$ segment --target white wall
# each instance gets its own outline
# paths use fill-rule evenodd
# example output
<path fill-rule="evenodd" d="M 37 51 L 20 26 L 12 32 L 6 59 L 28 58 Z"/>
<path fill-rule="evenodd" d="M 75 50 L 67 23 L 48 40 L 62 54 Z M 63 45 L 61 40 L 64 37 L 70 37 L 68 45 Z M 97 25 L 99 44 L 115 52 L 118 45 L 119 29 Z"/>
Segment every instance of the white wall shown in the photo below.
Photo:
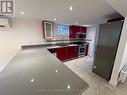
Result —
<path fill-rule="evenodd" d="M 118 48 L 115 61 L 112 74 L 111 79 L 109 83 L 114 86 L 116 86 L 118 82 L 118 80 L 119 74 L 124 65 L 127 63 L 127 18 L 126 18 L 123 28 L 121 35 L 121 36 Z"/>
<path fill-rule="evenodd" d="M 126 44 L 123 56 L 122 61 L 120 67 L 120 71 L 125 65 L 126 63 L 127 65 L 127 41 Z"/>
<path fill-rule="evenodd" d="M 41 21 L 28 20 L 24 19 L 11 19 L 11 28 L 9 29 L 1 29 L 0 32 L 0 72 L 7 64 L 19 51 L 22 45 L 33 44 L 39 44 L 43 42 L 43 37 L 42 30 Z"/>
<path fill-rule="evenodd" d="M 94 55 L 95 49 L 95 45 L 96 35 L 98 31 L 98 26 L 90 26 L 92 27 L 88 27 L 87 30 L 86 39 L 90 39 L 92 41 L 88 41 L 89 43 L 89 48 L 88 55 L 93 57 Z"/>
<path fill-rule="evenodd" d="M 0 71 L 4 68 L 11 59 L 17 54 L 20 49 L 20 45 L 17 40 L 16 38 L 17 38 L 15 35 L 15 33 L 6 31 L 0 31 Z"/>
<path fill-rule="evenodd" d="M 43 42 L 42 26 L 41 21 L 33 20 L 19 19 L 13 19 L 11 20 L 12 28 L 8 31 L 15 33 L 15 37 L 16 36 L 18 41 L 20 44 L 21 45 L 38 44 Z"/>

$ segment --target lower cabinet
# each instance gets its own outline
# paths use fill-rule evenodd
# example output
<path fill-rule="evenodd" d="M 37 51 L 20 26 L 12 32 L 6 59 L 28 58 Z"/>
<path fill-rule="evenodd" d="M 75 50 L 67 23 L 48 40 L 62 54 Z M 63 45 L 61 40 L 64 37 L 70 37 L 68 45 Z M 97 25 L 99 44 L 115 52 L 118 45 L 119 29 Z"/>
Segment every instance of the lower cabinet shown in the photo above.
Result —
<path fill-rule="evenodd" d="M 79 46 L 69 46 L 67 47 L 53 48 L 49 48 L 48 50 L 53 54 L 61 61 L 63 62 L 66 61 L 73 59 L 78 58 Z M 85 51 L 85 56 L 89 55 L 88 54 L 88 52 L 89 44 L 87 44 L 85 49 L 86 53 Z"/>
<path fill-rule="evenodd" d="M 67 55 L 66 57 L 67 53 L 67 48 L 65 47 L 61 47 L 63 48 L 57 48 L 57 58 L 61 61 L 63 61 L 67 59 Z"/>
<path fill-rule="evenodd" d="M 78 46 L 69 46 L 71 47 L 67 47 L 57 48 L 56 52 L 57 50 L 57 57 L 60 61 L 64 61 L 76 58 L 78 58 Z"/>
<path fill-rule="evenodd" d="M 78 56 L 78 47 L 76 46 L 72 47 L 68 47 L 67 50 L 67 55 L 68 59 L 71 59 L 79 57 Z"/>

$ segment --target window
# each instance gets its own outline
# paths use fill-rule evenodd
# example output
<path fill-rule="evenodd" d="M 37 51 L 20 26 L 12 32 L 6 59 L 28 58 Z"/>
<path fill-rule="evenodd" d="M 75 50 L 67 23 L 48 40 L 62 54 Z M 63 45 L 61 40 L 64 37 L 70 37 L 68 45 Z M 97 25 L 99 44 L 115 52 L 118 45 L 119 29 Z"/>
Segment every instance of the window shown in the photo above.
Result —
<path fill-rule="evenodd" d="M 69 35 L 69 26 L 63 25 L 58 25 L 58 31 L 57 29 L 58 33 L 56 34 L 61 35 Z"/>

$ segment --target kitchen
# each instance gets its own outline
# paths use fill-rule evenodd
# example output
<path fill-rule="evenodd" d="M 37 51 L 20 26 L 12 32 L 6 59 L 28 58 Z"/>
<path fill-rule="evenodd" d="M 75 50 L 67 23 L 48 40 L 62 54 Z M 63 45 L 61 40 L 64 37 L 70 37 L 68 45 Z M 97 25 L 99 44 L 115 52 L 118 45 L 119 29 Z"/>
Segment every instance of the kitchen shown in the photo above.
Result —
<path fill-rule="evenodd" d="M 16 17 L 12 17 L 10 18 L 1 16 L 1 18 L 10 23 L 10 28 L 0 28 L 1 34 L 0 38 L 1 40 L 0 61 L 1 77 L 0 75 L 2 85 L 0 87 L 4 94 L 8 95 L 10 93 L 14 90 L 13 94 L 17 95 L 18 91 L 20 92 L 24 92 L 24 95 L 30 94 L 33 95 L 36 93 L 44 93 L 40 91 L 46 89 L 46 88 L 52 91 L 57 90 L 62 90 L 66 88 L 70 90 L 63 94 L 69 95 L 73 93 L 73 95 L 77 95 L 83 91 L 85 93 L 82 95 L 95 95 L 99 93 L 107 92 L 107 94 L 122 93 L 127 92 L 122 90 L 117 92 L 119 88 L 115 88 L 109 85 L 107 81 L 96 74 L 92 72 L 93 67 L 95 70 L 96 68 L 93 64 L 93 59 L 96 52 L 96 44 L 98 37 L 98 32 L 100 31 L 98 25 L 105 23 L 107 24 L 107 21 L 122 16 L 118 12 L 108 5 L 107 1 L 103 1 L 97 0 L 95 3 L 96 8 L 92 7 L 89 11 L 89 14 L 87 14 L 88 10 L 84 10 L 84 15 L 81 11 L 79 14 L 79 11 L 88 7 L 92 1 L 91 0 L 86 2 L 85 6 L 83 6 L 84 2 L 83 0 L 77 1 L 70 1 L 72 0 L 66 1 L 60 1 L 49 3 L 49 1 L 36 1 L 38 2 L 31 1 L 31 4 L 28 0 L 26 1 L 16 1 Z M 110 83 L 114 85 L 114 78 L 116 83 L 117 78 L 113 77 L 116 72 L 115 70 L 117 66 L 115 64 L 113 70 Z M 80 91 L 75 92 L 71 92 L 70 93 L 71 89 L 79 89 Z M 123 42 L 126 38 L 122 39 L 125 32 L 122 31 L 121 38 Z M 119 59 L 118 55 L 120 50 L 119 48 L 115 58 Z M 42 6 L 41 12 L 35 11 L 41 8 L 38 6 Z M 34 87 L 36 88 L 43 87 L 36 92 Z M 11 89 L 12 83 L 17 83 Z M 35 3 L 38 5 L 37 8 L 33 7 Z M 124 44 L 120 41 L 120 46 L 124 46 Z M 98 10 L 98 12 L 94 15 L 91 14 Z M 103 89 L 101 85 L 105 85 L 105 90 Z M 125 25 L 123 25 L 123 30 L 126 30 Z M 51 8 L 44 6 L 46 5 L 52 6 Z M 34 85 L 28 84 L 30 83 L 26 81 L 30 81 Z M 41 85 L 41 83 L 45 83 L 45 86 Z M 120 22 L 127 21 L 122 19 Z M 47 85 L 49 81 L 49 83 L 53 85 Z M 23 89 L 26 85 L 27 89 Z M 48 91 L 44 91 L 46 95 Z M 54 6 L 59 5 L 59 8 Z M 17 79 L 12 78 L 17 76 Z M 120 67 L 123 68 L 124 64 Z M 41 75 L 39 77 L 37 73 Z M 8 89 L 6 91 L 2 89 Z M 32 92 L 31 88 L 34 89 Z M 104 7 L 101 9 L 102 5 Z M 49 91 L 48 95 L 51 93 Z M 76 6 L 80 6 L 79 8 Z M 114 63 L 118 63 L 117 61 Z M 54 87 L 52 90 L 52 86 Z M 17 73 L 20 72 L 21 74 Z M 109 23 L 112 24 L 112 22 Z M 59 81 L 62 80 L 62 82 Z"/>
<path fill-rule="evenodd" d="M 23 45 L 22 48 L 36 47 L 41 46 L 49 46 L 48 50 L 52 53 L 56 53 L 55 54 L 59 60 L 63 62 L 73 59 L 81 57 L 88 56 L 89 43 L 85 41 L 89 41 L 91 40 L 87 40 L 86 37 L 87 28 L 83 26 L 73 25 L 68 26 L 66 25 L 59 25 L 55 26 L 55 22 L 49 21 L 44 20 L 43 22 L 42 20 L 42 24 L 43 36 L 45 40 L 44 44 L 32 45 Z M 54 30 L 59 34 L 55 34 L 53 30 Z M 54 36 L 55 36 L 57 35 L 57 37 L 55 40 Z M 67 36 L 69 37 L 66 37 Z"/>

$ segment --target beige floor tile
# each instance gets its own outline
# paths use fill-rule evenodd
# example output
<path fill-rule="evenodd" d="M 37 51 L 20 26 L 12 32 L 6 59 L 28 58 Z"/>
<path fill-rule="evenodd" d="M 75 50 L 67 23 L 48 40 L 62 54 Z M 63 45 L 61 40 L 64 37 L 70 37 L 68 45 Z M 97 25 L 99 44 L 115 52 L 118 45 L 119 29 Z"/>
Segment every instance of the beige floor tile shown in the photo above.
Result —
<path fill-rule="evenodd" d="M 111 86 L 106 80 L 97 75 L 92 72 L 93 60 L 93 58 L 91 57 L 83 57 L 81 58 L 80 58 L 70 61 L 63 63 L 67 66 L 79 76 L 85 81 L 89 84 L 89 88 L 82 94 L 85 95 L 127 95 L 127 80 L 124 84 L 120 84 L 116 87 Z"/>

